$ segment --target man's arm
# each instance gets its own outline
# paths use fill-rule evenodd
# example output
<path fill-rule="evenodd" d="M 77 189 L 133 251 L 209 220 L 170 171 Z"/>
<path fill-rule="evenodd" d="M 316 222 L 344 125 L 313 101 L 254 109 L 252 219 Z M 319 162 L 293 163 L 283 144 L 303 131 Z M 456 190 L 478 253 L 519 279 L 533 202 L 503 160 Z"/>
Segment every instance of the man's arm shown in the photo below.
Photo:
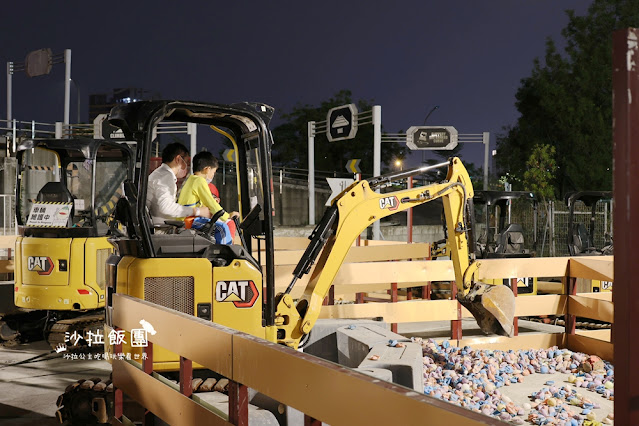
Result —
<path fill-rule="evenodd" d="M 165 177 L 159 179 L 148 187 L 154 191 L 155 205 L 154 213 L 165 217 L 178 218 L 199 214 L 199 215 L 207 217 L 208 209 L 202 208 L 197 212 L 197 208 L 184 206 L 177 203 L 175 199 L 175 194 L 170 188 L 176 184 L 171 180 Z"/>

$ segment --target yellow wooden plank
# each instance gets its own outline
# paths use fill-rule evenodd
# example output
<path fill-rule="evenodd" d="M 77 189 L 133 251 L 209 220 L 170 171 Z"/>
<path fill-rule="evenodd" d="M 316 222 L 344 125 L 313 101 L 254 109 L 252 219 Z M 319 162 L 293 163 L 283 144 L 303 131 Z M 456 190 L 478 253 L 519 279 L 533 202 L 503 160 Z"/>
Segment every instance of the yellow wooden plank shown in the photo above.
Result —
<path fill-rule="evenodd" d="M 14 260 L 0 260 L 0 273 L 14 273 L 15 269 L 15 265 Z"/>
<path fill-rule="evenodd" d="M 367 262 L 373 262 L 395 260 L 402 260 L 427 258 L 429 253 L 429 243 L 415 243 L 413 244 L 398 244 L 390 246 L 354 246 L 349 250 L 344 263 Z M 274 253 L 274 259 L 275 265 L 297 265 L 305 250 L 276 250 Z M 265 258 L 262 258 L 262 264 L 265 264 Z"/>
<path fill-rule="evenodd" d="M 510 337 L 497 336 L 468 338 L 457 341 L 457 347 L 469 346 L 475 349 L 509 350 L 530 349 L 535 349 L 548 348 L 554 346 L 562 347 L 563 343 L 563 333 L 557 333 L 551 334 L 545 333 L 526 334 L 509 338 Z"/>
<path fill-rule="evenodd" d="M 365 318 L 383 317 L 385 321 L 394 323 L 431 321 L 452 320 L 457 319 L 457 306 L 458 302 L 453 300 L 414 300 L 394 303 L 380 303 L 348 304 L 329 306 L 323 306 L 320 314 L 320 318 L 348 318 L 352 319 Z"/>
<path fill-rule="evenodd" d="M 492 423 L 491 419 L 462 408 L 391 383 L 380 380 L 318 358 L 249 336 L 238 334 L 233 338 L 234 356 L 234 372 L 233 379 L 269 396 L 283 404 L 297 409 L 322 422 L 333 425 L 363 425 L 367 424 L 408 426 L 429 424 L 438 425 L 475 425 Z"/>
<path fill-rule="evenodd" d="M 614 281 L 614 267 L 613 256 L 598 256 L 594 257 L 590 256 L 586 256 L 582 257 L 575 257 L 571 258 L 569 266 L 569 272 L 571 277 L 601 280 L 606 281 Z"/>
<path fill-rule="evenodd" d="M 579 296 L 569 296 L 568 305 L 568 311 L 571 315 L 598 320 L 611 323 L 614 322 L 614 306 L 612 302 L 591 297 Z"/>
<path fill-rule="evenodd" d="M 113 324 L 127 331 L 134 329 L 141 328 L 140 321 L 144 320 L 152 325 L 156 332 L 155 336 L 148 334 L 148 340 L 162 347 L 170 350 L 223 375 L 228 376 L 231 372 L 232 355 L 231 336 L 235 331 L 229 328 L 142 300 L 121 294 L 113 294 Z"/>
<path fill-rule="evenodd" d="M 405 241 L 382 240 L 363 240 L 362 239 L 361 244 L 365 246 L 384 246 L 391 245 L 406 244 L 410 244 Z"/>
<path fill-rule="evenodd" d="M 486 259 L 478 260 L 480 267 L 478 273 L 480 279 L 514 278 L 523 277 L 556 277 L 565 276 L 568 268 L 569 257 L 559 257 L 555 258 L 531 258 L 499 259 Z"/>
<path fill-rule="evenodd" d="M 113 381 L 114 386 L 120 389 L 126 394 L 134 399 L 141 405 L 169 424 L 174 425 L 192 425 L 196 424 L 227 425 L 232 424 L 213 413 L 189 398 L 158 381 L 138 368 L 123 360 L 117 360 L 112 361 Z"/>
<path fill-rule="evenodd" d="M 545 293 L 564 294 L 564 286 L 562 282 L 558 282 L 538 281 L 537 284 L 537 289 L 538 293 Z"/>
<path fill-rule="evenodd" d="M 611 342 L 611 329 L 591 330 L 585 330 L 577 329 L 576 334 L 604 341 Z"/>
<path fill-rule="evenodd" d="M 580 335 L 574 335 L 566 334 L 566 347 L 571 350 L 585 353 L 591 355 L 596 355 L 605 360 L 613 362 L 614 357 L 614 346 L 612 343 L 597 339 Z"/>
<path fill-rule="evenodd" d="M 401 288 L 406 283 L 433 281 L 447 281 L 454 280 L 454 273 L 451 261 L 439 260 L 436 261 L 423 261 L 375 262 L 343 264 L 340 269 L 333 283 L 335 285 L 355 285 L 389 283 L 398 283 Z M 294 266 L 290 265 L 275 266 L 275 283 L 278 291 L 284 290 L 291 282 Z M 310 273 L 297 281 L 296 286 L 306 286 Z"/>
<path fill-rule="evenodd" d="M 520 296 L 516 298 L 516 303 L 515 316 L 529 316 L 552 315 L 564 315 L 566 312 L 567 297 L 563 295 L 537 295 L 535 296 Z"/>
<path fill-rule="evenodd" d="M 15 244 L 16 238 L 19 236 L 15 235 L 3 235 L 1 236 L 0 237 L 0 248 L 5 249 L 15 249 Z"/>
<path fill-rule="evenodd" d="M 613 293 L 611 292 L 605 291 L 607 292 L 595 292 L 581 293 L 577 293 L 577 296 L 581 296 L 596 299 L 608 301 L 612 302 L 612 297 Z"/>

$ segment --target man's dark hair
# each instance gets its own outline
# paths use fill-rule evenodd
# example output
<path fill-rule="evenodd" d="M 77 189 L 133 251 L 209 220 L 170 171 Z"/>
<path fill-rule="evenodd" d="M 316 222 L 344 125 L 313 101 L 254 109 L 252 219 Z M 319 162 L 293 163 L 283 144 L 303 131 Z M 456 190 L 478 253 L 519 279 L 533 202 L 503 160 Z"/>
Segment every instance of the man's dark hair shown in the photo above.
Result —
<path fill-rule="evenodd" d="M 214 157 L 212 153 L 207 151 L 201 151 L 193 157 L 193 170 L 196 172 L 201 172 L 205 167 L 218 168 L 218 160 Z"/>
<path fill-rule="evenodd" d="M 162 163 L 170 163 L 175 157 L 179 155 L 184 157 L 189 155 L 189 151 L 184 144 L 178 142 L 174 142 L 166 146 L 162 151 Z"/>

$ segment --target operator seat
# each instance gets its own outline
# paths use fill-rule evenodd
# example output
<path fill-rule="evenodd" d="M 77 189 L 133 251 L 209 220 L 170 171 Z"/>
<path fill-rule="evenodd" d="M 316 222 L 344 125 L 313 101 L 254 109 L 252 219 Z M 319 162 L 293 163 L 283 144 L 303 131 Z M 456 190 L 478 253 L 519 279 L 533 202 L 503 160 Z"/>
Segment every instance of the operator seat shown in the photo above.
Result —
<path fill-rule="evenodd" d="M 517 224 L 509 224 L 502 233 L 497 236 L 497 245 L 495 249 L 495 253 L 504 254 L 519 254 L 526 253 L 524 246 L 524 238 L 522 225 Z"/>
<path fill-rule="evenodd" d="M 574 249 L 576 254 L 598 254 L 597 250 L 594 246 L 589 234 L 584 224 L 578 223 L 573 225 L 572 234 L 572 238 Z"/>
<path fill-rule="evenodd" d="M 74 208 L 74 198 L 64 183 L 60 182 L 47 182 L 40 190 L 36 198 L 36 202 L 55 203 L 71 203 L 71 210 L 68 224 L 73 224 Z"/>

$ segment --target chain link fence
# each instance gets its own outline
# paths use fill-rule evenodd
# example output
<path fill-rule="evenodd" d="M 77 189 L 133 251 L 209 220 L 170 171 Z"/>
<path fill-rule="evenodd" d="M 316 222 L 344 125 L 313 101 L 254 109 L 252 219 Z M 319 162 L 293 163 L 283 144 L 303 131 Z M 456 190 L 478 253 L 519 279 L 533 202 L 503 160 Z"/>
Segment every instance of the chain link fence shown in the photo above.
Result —
<path fill-rule="evenodd" d="M 509 223 L 518 223 L 524 228 L 525 247 L 529 250 L 535 252 L 537 257 L 548 256 L 568 256 L 569 210 L 565 203 L 557 201 L 551 201 L 546 204 L 539 203 L 536 216 L 531 203 L 519 200 L 515 200 L 511 207 L 511 213 Z M 610 200 L 601 200 L 596 204 L 594 242 L 595 247 L 600 248 L 604 247 L 607 241 L 612 239 L 612 204 Z M 575 205 L 573 223 L 583 224 L 589 230 L 592 209 L 579 200 Z"/>

